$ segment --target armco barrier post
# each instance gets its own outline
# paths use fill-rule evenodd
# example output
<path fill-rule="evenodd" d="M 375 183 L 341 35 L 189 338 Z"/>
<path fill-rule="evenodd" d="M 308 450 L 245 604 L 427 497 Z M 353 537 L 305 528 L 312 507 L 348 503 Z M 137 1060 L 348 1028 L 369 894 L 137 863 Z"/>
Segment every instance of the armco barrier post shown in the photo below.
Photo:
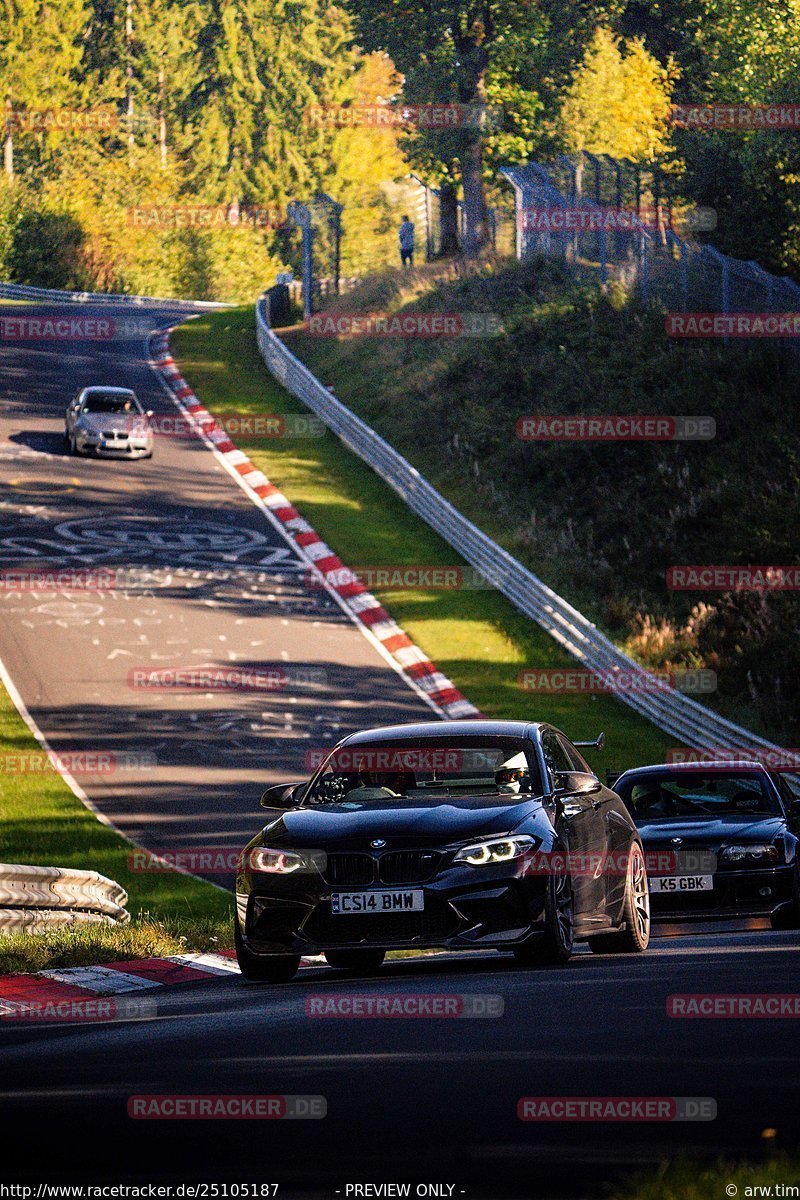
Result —
<path fill-rule="evenodd" d="M 269 317 L 270 323 L 273 327 L 289 325 L 291 319 L 291 307 L 289 287 L 285 284 L 277 284 L 267 290 L 265 294 L 269 310 Z"/>

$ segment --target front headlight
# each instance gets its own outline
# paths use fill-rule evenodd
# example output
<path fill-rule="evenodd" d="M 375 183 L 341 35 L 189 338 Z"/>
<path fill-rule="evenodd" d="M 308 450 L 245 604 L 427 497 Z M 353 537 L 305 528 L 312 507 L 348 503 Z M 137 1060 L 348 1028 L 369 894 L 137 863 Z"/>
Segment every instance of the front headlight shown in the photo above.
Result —
<path fill-rule="evenodd" d="M 780 862 L 782 858 L 779 848 L 772 844 L 733 844 L 722 848 L 720 855 L 720 862 L 741 865 L 765 865 Z"/>
<path fill-rule="evenodd" d="M 248 863 L 251 870 L 272 874 L 281 875 L 293 874 L 299 871 L 309 871 L 315 868 L 315 855 L 263 847 L 257 847 L 250 852 Z"/>
<path fill-rule="evenodd" d="M 472 866 L 480 866 L 511 861 L 529 851 L 535 849 L 538 843 L 536 838 L 526 835 L 517 835 L 507 837 L 489 839 L 462 847 L 455 856 L 454 862 L 465 862 Z"/>

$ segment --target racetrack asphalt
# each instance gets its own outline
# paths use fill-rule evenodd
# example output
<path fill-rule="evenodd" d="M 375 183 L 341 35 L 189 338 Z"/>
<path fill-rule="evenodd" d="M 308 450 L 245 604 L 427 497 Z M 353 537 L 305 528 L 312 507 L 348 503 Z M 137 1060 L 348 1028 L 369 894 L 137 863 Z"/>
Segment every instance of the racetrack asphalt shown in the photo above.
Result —
<path fill-rule="evenodd" d="M 549 1190 L 573 1194 L 615 1171 L 677 1155 L 759 1157 L 767 1147 L 797 1145 L 800 1123 L 797 1019 L 670 1018 L 667 997 L 677 994 L 784 993 L 797 991 L 797 932 L 736 932 L 659 939 L 644 956 L 595 957 L 582 947 L 567 967 L 524 971 L 497 953 L 392 961 L 375 977 L 357 980 L 323 966 L 304 966 L 296 980 L 283 986 L 249 985 L 237 977 L 156 992 L 157 1013 L 142 1021 L 74 1026 L 0 1025 L 0 1125 L 9 1138 L 16 1179 L 278 1180 L 287 1194 L 341 1195 L 352 1180 L 453 1182 L 465 1196 L 542 1196 Z M 521 1121 L 517 1114 L 521 1097 L 695 1097 L 715 1101 L 715 1120 L 647 1123 Z M 134 1119 L 127 1114 L 131 1096 L 295 1095 L 324 1097 L 328 1113 L 323 1119 L 221 1120 Z M 502 1015 L 484 1018 L 315 1016 L 320 1002 L 354 995 L 376 999 L 475 996 L 502 999 Z"/>
<path fill-rule="evenodd" d="M 5 1144 L 2 1174 L 7 1180 L 280 1181 L 280 1196 L 342 1196 L 352 1181 L 452 1183 L 454 1196 L 539 1196 L 592 1189 L 611 1172 L 676 1154 L 759 1156 L 765 1148 L 797 1146 L 800 1130 L 798 1020 L 783 1019 L 680 1019 L 667 1015 L 672 994 L 796 993 L 798 933 L 736 931 L 657 940 L 645 956 L 595 957 L 582 948 L 566 968 L 522 970 L 496 953 L 391 961 L 375 978 L 355 980 L 319 965 L 306 965 L 293 983 L 277 987 L 249 985 L 238 978 L 162 990 L 144 1020 L 70 1025 L 0 1021 L 0 1122 Z M 0 392 L 0 572 L 28 565 L 145 571 L 147 586 L 52 594 L 0 589 L 0 655 L 28 708 L 56 751 L 145 755 L 141 763 L 79 780 L 92 802 L 125 833 L 155 851 L 239 845 L 261 824 L 257 797 L 266 784 L 304 776 L 306 753 L 359 726 L 429 717 L 431 712 L 325 593 L 304 586 L 305 564 L 197 439 L 160 437 L 152 462 L 109 462 L 69 457 L 62 442 L 63 408 L 80 387 L 96 382 L 134 387 L 147 409 L 176 413 L 146 358 L 146 335 L 185 317 L 169 307 L 86 306 L 80 311 L 136 324 L 108 341 L 3 342 L 4 372 Z M 127 1115 L 131 1096 L 152 1095 L 322 1095 L 328 1115 L 318 1120 L 138 1120 Z M 712 1121 L 586 1122 L 520 1121 L 517 1102 L 523 1097 L 702 1097 L 717 1107 Z M 210 664 L 304 671 L 279 692 L 159 693 L 130 687 L 134 667 L 161 669 Z M 470 1018 L 313 1016 L 313 1000 L 355 994 L 376 999 L 476 996 L 502 999 L 502 1016 Z"/>
<path fill-rule="evenodd" d="M 99 460 L 68 455 L 63 439 L 64 409 L 82 386 L 100 384 L 132 387 L 146 408 L 174 418 L 178 411 L 148 360 L 147 336 L 187 316 L 166 306 L 69 305 L 3 306 L 3 315 L 67 316 L 111 321 L 112 338 L 53 341 L 4 338 L 0 410 L 0 573 L 48 566 L 95 572 L 128 572 L 103 591 L 35 592 L 0 585 L 0 655 L 26 705 L 54 749 L 79 768 L 73 773 L 88 797 L 122 832 L 154 852 L 182 853 L 196 848 L 239 848 L 262 824 L 257 804 L 262 790 L 271 783 L 308 777 L 308 756 L 362 726 L 436 717 L 324 589 L 306 587 L 307 562 L 242 491 L 198 437 L 158 436 L 154 458 L 146 461 Z M 270 675 L 276 690 L 177 693 L 131 687 L 131 671 L 180 669 L 210 665 Z M 106 767 L 80 757 L 84 753 L 112 756 Z"/>

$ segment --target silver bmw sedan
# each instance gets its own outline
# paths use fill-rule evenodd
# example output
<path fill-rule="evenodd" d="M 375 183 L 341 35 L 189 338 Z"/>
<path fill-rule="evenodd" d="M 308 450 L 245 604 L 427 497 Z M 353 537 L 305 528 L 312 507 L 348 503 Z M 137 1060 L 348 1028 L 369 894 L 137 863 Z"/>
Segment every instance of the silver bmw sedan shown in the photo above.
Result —
<path fill-rule="evenodd" d="M 68 406 L 65 417 L 65 438 L 71 453 L 124 458 L 149 458 L 153 455 L 154 435 L 150 420 L 153 412 L 145 412 L 134 392 L 125 388 L 102 386 L 91 386 L 83 389 Z"/>

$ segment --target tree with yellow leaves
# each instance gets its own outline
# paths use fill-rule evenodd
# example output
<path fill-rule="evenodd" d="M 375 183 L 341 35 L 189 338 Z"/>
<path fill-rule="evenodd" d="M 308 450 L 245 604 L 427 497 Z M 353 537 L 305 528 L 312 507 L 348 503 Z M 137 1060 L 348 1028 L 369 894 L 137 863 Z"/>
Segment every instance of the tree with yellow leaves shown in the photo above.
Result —
<path fill-rule="evenodd" d="M 558 131 L 564 147 L 569 151 L 583 150 L 637 160 L 651 160 L 667 150 L 669 139 L 669 120 L 671 91 L 677 75 L 673 62 L 663 66 L 648 52 L 642 39 L 633 39 L 625 43 L 606 27 L 598 26 L 567 89 L 558 117 Z"/>

